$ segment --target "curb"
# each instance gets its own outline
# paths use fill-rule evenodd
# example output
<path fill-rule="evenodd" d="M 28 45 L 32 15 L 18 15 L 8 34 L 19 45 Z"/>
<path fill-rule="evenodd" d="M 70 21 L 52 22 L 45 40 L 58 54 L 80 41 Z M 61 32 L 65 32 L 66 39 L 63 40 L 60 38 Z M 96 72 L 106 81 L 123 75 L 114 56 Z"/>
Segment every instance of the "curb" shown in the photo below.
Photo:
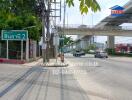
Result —
<path fill-rule="evenodd" d="M 70 65 L 68 64 L 51 64 L 53 65 L 47 64 L 41 64 L 42 67 L 66 67 Z"/>
<path fill-rule="evenodd" d="M 38 59 L 38 60 L 31 62 L 29 62 L 21 65 L 31 67 L 33 66 L 40 65 L 41 61 L 41 59 Z"/>

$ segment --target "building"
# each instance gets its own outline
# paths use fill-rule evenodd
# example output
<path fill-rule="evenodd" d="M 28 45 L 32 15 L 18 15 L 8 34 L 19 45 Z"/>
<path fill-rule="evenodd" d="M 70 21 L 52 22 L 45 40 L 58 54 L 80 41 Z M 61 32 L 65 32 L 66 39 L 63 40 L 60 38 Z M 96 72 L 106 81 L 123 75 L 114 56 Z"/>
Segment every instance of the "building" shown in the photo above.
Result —
<path fill-rule="evenodd" d="M 128 53 L 132 52 L 132 44 L 127 44 L 123 43 L 125 44 L 121 43 L 123 44 L 116 44 L 115 47 L 115 51 L 119 53 Z"/>
<path fill-rule="evenodd" d="M 105 50 L 106 48 L 105 44 L 104 43 L 100 43 L 96 42 L 93 44 L 95 45 L 97 50 Z"/>

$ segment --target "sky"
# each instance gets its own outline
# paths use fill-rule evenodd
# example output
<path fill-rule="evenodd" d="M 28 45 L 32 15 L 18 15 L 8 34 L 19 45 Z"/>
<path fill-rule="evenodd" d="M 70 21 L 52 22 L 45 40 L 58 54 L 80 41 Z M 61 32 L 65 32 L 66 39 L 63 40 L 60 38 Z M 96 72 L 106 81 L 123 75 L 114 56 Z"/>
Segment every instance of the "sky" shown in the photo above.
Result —
<path fill-rule="evenodd" d="M 72 25 L 78 25 L 83 24 L 91 26 L 98 24 L 100 21 L 111 14 L 111 12 L 110 8 L 116 5 L 122 6 L 126 4 L 129 0 L 97 0 L 97 1 L 99 4 L 101 8 L 101 11 L 99 12 L 94 13 L 90 11 L 89 11 L 87 15 L 86 14 L 82 15 L 81 14 L 79 10 L 79 0 L 74 0 L 75 6 L 70 8 L 68 7 L 66 7 L 66 26 L 67 24 Z M 117 42 L 115 43 L 132 43 L 132 37 L 116 37 L 115 41 Z M 107 42 L 107 37 L 105 36 L 97 36 L 96 41 L 97 42 L 105 43 L 106 40 Z M 132 26 L 132 24 L 123 24 L 126 26 Z M 71 36 L 75 39 L 76 39 L 76 36 Z M 63 17 L 63 14 L 62 15 Z"/>

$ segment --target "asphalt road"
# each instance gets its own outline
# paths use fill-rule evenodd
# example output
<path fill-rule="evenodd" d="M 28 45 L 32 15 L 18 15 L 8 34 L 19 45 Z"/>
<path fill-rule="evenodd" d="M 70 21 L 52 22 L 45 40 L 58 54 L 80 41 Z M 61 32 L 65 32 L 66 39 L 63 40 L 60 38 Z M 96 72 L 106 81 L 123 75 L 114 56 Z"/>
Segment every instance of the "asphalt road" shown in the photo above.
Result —
<path fill-rule="evenodd" d="M 94 56 L 92 55 L 88 55 L 81 57 L 78 58 L 78 57 L 75 58 L 70 55 L 67 55 L 67 58 L 69 62 L 71 65 L 70 67 L 74 69 L 80 70 L 84 70 L 87 72 L 85 73 L 75 74 L 75 76 L 78 82 L 83 89 L 88 95 L 90 99 L 88 100 L 132 100 L 132 62 L 126 61 L 127 60 L 122 61 L 121 59 L 121 62 L 119 57 L 118 60 L 110 58 L 106 59 L 94 58 Z"/>
<path fill-rule="evenodd" d="M 70 54 L 66 54 L 66 60 L 69 65 L 68 67 L 62 68 L 56 67 L 58 68 L 52 67 L 48 68 L 39 66 L 39 65 L 31 67 L 28 67 L 20 65 L 0 64 L 0 100 L 132 100 L 132 64 L 131 62 L 119 61 L 121 60 L 116 61 L 108 58 L 109 59 L 95 59 L 92 55 L 88 55 L 81 57 L 74 57 Z"/>

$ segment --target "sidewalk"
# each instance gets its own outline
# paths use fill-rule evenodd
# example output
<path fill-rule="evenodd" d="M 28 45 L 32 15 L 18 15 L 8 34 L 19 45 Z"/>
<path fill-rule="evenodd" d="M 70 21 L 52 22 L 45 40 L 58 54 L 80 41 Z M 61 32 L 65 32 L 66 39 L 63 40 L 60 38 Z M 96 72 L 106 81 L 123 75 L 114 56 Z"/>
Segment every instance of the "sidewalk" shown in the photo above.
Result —
<path fill-rule="evenodd" d="M 22 65 L 30 67 L 34 66 L 39 65 L 42 63 L 42 58 L 35 61 L 31 62 L 29 62 L 22 64 Z"/>
<path fill-rule="evenodd" d="M 61 59 L 57 59 L 57 62 L 56 59 L 50 59 L 50 62 L 43 64 L 43 60 L 41 57 L 40 59 L 30 62 L 29 62 L 22 64 L 11 64 L 7 63 L 8 64 L 4 63 L 0 63 L 0 65 L 6 65 L 10 66 L 13 65 L 12 66 L 16 65 L 18 68 L 18 66 L 29 67 L 37 66 L 46 67 L 67 67 L 68 65 L 66 61 L 63 63 L 59 60 Z"/>
<path fill-rule="evenodd" d="M 58 60 L 54 59 L 50 59 L 50 61 L 49 62 L 44 64 L 42 63 L 41 62 L 41 66 L 46 67 L 67 67 L 68 65 L 69 64 L 65 61 L 66 62 L 61 62 L 60 58 L 56 59 Z"/>

